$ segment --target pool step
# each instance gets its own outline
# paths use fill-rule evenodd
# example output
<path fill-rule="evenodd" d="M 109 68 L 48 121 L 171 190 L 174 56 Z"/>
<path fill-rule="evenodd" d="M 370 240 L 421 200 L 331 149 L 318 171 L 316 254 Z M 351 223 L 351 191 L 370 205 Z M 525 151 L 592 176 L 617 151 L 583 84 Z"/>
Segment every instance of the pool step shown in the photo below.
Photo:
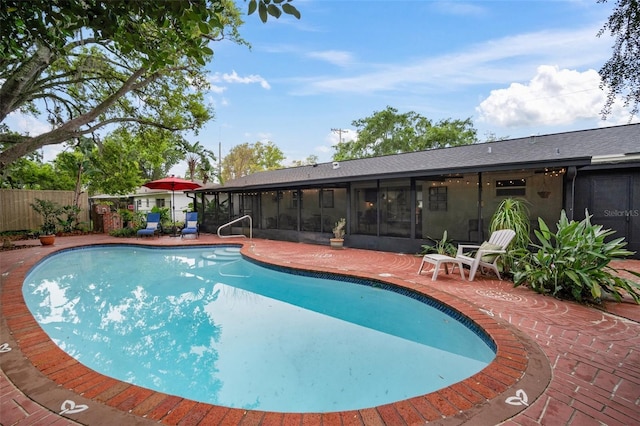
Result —
<path fill-rule="evenodd" d="M 207 252 L 202 254 L 202 258 L 211 261 L 231 261 L 241 259 L 240 248 L 234 247 L 228 247 L 224 248 L 216 249 L 211 252 Z"/>
<path fill-rule="evenodd" d="M 241 249 L 241 247 L 226 247 L 225 249 L 224 247 L 224 251 L 230 253 L 240 253 Z"/>

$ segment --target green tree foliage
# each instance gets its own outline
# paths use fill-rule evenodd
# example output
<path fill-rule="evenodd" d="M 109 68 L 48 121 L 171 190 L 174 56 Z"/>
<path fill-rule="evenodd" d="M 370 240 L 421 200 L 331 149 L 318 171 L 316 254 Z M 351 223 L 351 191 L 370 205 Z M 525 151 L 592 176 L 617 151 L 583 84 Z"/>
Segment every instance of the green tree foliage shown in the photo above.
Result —
<path fill-rule="evenodd" d="M 35 136 L 0 129 L 0 169 L 43 146 L 67 142 L 117 125 L 133 128 L 154 127 L 174 132 L 197 131 L 212 117 L 212 111 L 203 104 L 203 94 L 209 86 L 204 74 L 204 66 L 214 55 L 208 43 L 226 38 L 245 45 L 237 30 L 242 22 L 239 11 L 232 0 L 72 0 L 64 2 L 47 0 L 3 0 L 0 11 L 0 122 L 4 122 L 9 113 L 16 111 L 46 118 L 52 127 L 51 131 Z M 250 0 L 249 7 L 255 5 L 262 20 L 266 21 L 267 15 L 278 17 L 280 10 L 297 17 L 297 11 L 288 1 Z"/>
<path fill-rule="evenodd" d="M 282 163 L 285 157 L 282 151 L 272 142 L 263 143 L 259 142 L 255 142 L 254 148 L 258 166 L 260 170 L 275 170 L 283 167 Z"/>
<path fill-rule="evenodd" d="M 52 164 L 45 164 L 39 161 L 26 158 L 21 158 L 4 171 L 1 186 L 2 188 L 19 189 L 59 190 L 68 190 L 72 189 L 72 183 L 65 179 L 61 182 L 57 173 Z"/>
<path fill-rule="evenodd" d="M 292 161 L 291 166 L 292 167 L 297 167 L 316 164 L 318 163 L 319 158 L 317 155 L 311 154 L 313 155 L 309 155 L 306 159 L 302 160 L 296 160 Z"/>
<path fill-rule="evenodd" d="M 606 102 L 601 114 L 605 117 L 611 113 L 611 108 L 617 96 L 622 96 L 625 106 L 631 106 L 631 112 L 635 115 L 639 112 L 640 102 L 640 2 L 636 0 L 617 0 L 613 11 L 607 22 L 597 35 L 600 36 L 606 32 L 615 37 L 612 56 L 599 71 L 602 80 L 601 88 L 608 92 Z M 608 0 L 598 0 L 599 3 L 604 3 Z"/>
<path fill-rule="evenodd" d="M 373 116 L 353 121 L 352 125 L 358 129 L 358 136 L 356 140 L 339 143 L 335 148 L 333 159 L 337 161 L 380 156 L 451 146 L 471 144 L 477 142 L 476 131 L 470 118 L 463 120 L 446 119 L 436 123 L 412 111 L 407 113 L 400 114 L 397 109 L 388 106 L 385 110 L 374 112 Z"/>
<path fill-rule="evenodd" d="M 40 155 L 36 152 L 31 155 L 21 158 L 14 162 L 0 173 L 0 188 L 19 189 L 56 190 L 73 190 L 77 173 L 76 166 L 72 164 L 75 160 L 70 159 L 75 154 L 67 152 L 60 153 L 55 161 L 51 164 L 43 163 Z"/>
<path fill-rule="evenodd" d="M 65 180 L 67 189 L 74 190 L 79 193 L 86 184 L 85 170 L 90 167 L 88 157 L 84 155 L 78 148 L 72 151 L 64 151 L 57 155 L 53 162 L 55 170 L 56 170 L 60 178 Z"/>
<path fill-rule="evenodd" d="M 222 161 L 222 182 L 238 178 L 261 171 L 277 169 L 283 167 L 282 162 L 285 157 L 281 150 L 271 142 L 264 144 L 259 141 L 254 144 L 245 143 L 234 147 Z"/>
<path fill-rule="evenodd" d="M 108 135 L 104 142 L 92 148 L 88 154 L 88 163 L 84 167 L 89 193 L 125 194 L 130 193 L 146 181 L 165 177 L 173 166 L 185 157 L 180 148 L 184 141 L 180 136 L 162 129 L 152 128 L 143 128 L 134 133 L 124 128 L 119 128 Z"/>
<path fill-rule="evenodd" d="M 185 158 L 185 154 L 183 146 L 188 143 L 181 135 L 176 133 L 157 128 L 144 128 L 134 134 L 123 129 L 119 130 L 121 137 L 121 141 L 131 146 L 132 151 L 138 150 L 136 156 L 141 173 L 143 180 L 156 180 L 167 176 L 171 168 Z"/>
<path fill-rule="evenodd" d="M 87 172 L 89 184 L 88 189 L 91 194 L 126 194 L 132 192 L 145 182 L 140 172 L 141 152 L 135 145 L 126 130 L 121 130 L 112 133 L 100 147 L 94 148 L 90 155 L 91 159 L 92 169 Z"/>
<path fill-rule="evenodd" d="M 260 18 L 263 22 L 267 22 L 269 14 L 270 15 L 278 19 L 283 12 L 296 17 L 298 19 L 300 19 L 300 12 L 290 3 L 294 0 L 272 0 L 250 0 L 248 14 L 251 15 L 257 10 Z"/>
<path fill-rule="evenodd" d="M 212 162 L 216 162 L 216 156 L 212 151 L 205 148 L 198 142 L 192 143 L 194 144 L 187 143 L 183 146 L 186 153 L 187 171 L 187 178 L 191 180 L 198 179 L 206 184 L 210 180 L 214 173 L 214 169 Z"/>

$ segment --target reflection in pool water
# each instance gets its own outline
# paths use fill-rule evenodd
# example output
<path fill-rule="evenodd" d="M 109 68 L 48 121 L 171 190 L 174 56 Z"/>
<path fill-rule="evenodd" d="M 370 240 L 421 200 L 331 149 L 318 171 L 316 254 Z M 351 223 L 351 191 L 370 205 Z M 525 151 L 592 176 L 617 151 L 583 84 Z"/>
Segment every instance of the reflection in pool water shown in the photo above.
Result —
<path fill-rule="evenodd" d="M 56 344 L 85 365 L 108 376 L 148 388 L 204 402 L 231 407 L 286 412 L 329 412 L 371 407 L 431 392 L 474 375 L 492 361 L 496 354 L 479 335 L 450 316 L 418 300 L 370 285 L 290 274 L 260 266 L 242 259 L 237 248 L 225 247 L 153 249 L 136 246 L 109 246 L 67 251 L 49 257 L 35 267 L 26 278 L 23 289 L 28 308 Z"/>

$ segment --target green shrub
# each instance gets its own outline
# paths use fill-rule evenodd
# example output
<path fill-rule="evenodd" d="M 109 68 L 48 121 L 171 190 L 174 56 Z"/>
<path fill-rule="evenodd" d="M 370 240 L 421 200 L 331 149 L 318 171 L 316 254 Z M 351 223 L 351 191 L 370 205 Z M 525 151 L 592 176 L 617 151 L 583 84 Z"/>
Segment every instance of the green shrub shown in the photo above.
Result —
<path fill-rule="evenodd" d="M 146 214 L 142 212 L 136 212 L 132 214 L 132 217 L 129 222 L 129 227 L 130 227 L 136 230 L 136 231 L 145 227 L 146 227 Z"/>
<path fill-rule="evenodd" d="M 79 207 L 71 205 L 66 205 L 61 207 L 60 214 L 57 219 L 59 224 L 62 228 L 63 232 L 70 233 L 78 227 L 78 216 L 81 211 Z"/>
<path fill-rule="evenodd" d="M 35 198 L 35 202 L 31 204 L 34 211 L 42 215 L 43 223 L 40 228 L 40 233 L 43 235 L 47 235 L 56 234 L 58 218 L 62 210 L 61 206 L 54 202 L 53 201 Z"/>
<path fill-rule="evenodd" d="M 171 233 L 172 231 L 173 223 L 170 212 L 169 208 L 153 206 L 151 210 L 152 213 L 160 213 L 160 228 L 162 233 Z"/>
<path fill-rule="evenodd" d="M 90 224 L 87 222 L 80 222 L 76 225 L 76 229 L 82 233 L 88 233 L 91 229 Z"/>
<path fill-rule="evenodd" d="M 575 299 L 580 302 L 591 301 L 601 304 L 604 291 L 619 301 L 626 292 L 633 298 L 635 302 L 640 304 L 640 285 L 630 280 L 622 278 L 616 275 L 617 270 L 608 265 L 613 260 L 619 260 L 634 253 L 625 249 L 624 238 L 620 238 L 604 241 L 616 231 L 602 229 L 602 225 L 592 225 L 587 211 L 585 219 L 579 222 L 569 221 L 563 209 L 555 234 L 551 232 L 543 220 L 539 218 L 540 230 L 534 232 L 540 244 L 533 244 L 537 251 L 524 256 L 515 262 L 514 282 L 516 286 L 526 284 L 539 293 L 551 294 L 558 297 Z M 638 273 L 628 271 L 635 275 L 640 277 Z"/>
<path fill-rule="evenodd" d="M 160 213 L 160 221 L 163 222 L 171 222 L 171 217 L 169 208 L 163 207 L 153 206 L 151 210 L 152 213 Z"/>
<path fill-rule="evenodd" d="M 137 235 L 137 230 L 133 228 L 125 227 L 127 228 L 116 229 L 109 232 L 109 235 L 114 237 L 127 238 L 133 237 Z"/>
<path fill-rule="evenodd" d="M 125 227 L 129 227 L 130 222 L 133 220 L 134 216 L 134 212 L 131 211 L 127 209 L 119 209 L 118 212 L 122 220 L 124 228 Z"/>

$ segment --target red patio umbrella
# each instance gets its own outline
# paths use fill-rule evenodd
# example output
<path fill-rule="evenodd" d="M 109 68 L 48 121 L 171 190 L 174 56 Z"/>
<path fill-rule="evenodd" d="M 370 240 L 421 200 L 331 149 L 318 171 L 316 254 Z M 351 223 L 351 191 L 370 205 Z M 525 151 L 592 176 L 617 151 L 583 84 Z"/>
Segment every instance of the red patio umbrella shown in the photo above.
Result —
<path fill-rule="evenodd" d="M 148 182 L 142 185 L 151 189 L 157 189 L 172 190 L 172 210 L 173 230 L 175 233 L 175 190 L 181 191 L 195 189 L 201 186 L 201 185 L 195 182 L 176 177 L 172 175 L 172 176 L 153 181 Z"/>

